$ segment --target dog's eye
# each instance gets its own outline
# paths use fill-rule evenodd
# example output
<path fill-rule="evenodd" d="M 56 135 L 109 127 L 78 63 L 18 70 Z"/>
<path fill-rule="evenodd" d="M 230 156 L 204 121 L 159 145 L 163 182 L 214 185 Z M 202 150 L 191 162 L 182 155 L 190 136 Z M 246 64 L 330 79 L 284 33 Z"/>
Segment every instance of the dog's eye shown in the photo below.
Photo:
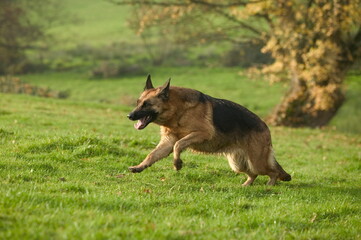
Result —
<path fill-rule="evenodd" d="M 144 101 L 142 107 L 148 107 L 152 105 L 147 101 Z"/>

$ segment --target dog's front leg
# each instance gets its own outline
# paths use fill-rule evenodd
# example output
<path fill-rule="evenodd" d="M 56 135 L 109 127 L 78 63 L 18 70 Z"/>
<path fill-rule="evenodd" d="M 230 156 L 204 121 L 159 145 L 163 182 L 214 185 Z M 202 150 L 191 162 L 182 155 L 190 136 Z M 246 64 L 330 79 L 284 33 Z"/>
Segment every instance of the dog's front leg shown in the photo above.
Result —
<path fill-rule="evenodd" d="M 149 154 L 147 156 L 139 165 L 129 167 L 129 170 L 134 173 L 138 173 L 142 171 L 146 168 L 149 167 L 157 161 L 168 156 L 172 151 L 174 145 L 176 141 L 177 140 L 169 136 L 162 139 L 154 150 Z"/>
<path fill-rule="evenodd" d="M 200 132 L 192 132 L 176 142 L 173 148 L 174 156 L 174 167 L 176 170 L 180 170 L 182 167 L 182 163 L 183 163 L 180 157 L 181 152 L 191 145 L 196 143 L 200 143 L 210 138 L 209 134 L 207 134 Z"/>

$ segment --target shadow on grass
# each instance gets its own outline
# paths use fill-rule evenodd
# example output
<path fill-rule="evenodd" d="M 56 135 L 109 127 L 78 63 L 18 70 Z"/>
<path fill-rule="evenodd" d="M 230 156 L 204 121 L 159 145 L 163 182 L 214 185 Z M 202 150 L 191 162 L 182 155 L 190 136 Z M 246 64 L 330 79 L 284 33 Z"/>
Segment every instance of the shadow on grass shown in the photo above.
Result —
<path fill-rule="evenodd" d="M 361 199 L 361 187 L 349 187 L 337 186 L 333 186 L 330 184 L 325 185 L 324 183 L 294 183 L 296 184 L 291 184 L 285 187 L 288 189 L 297 190 L 305 189 L 306 190 L 313 190 L 321 192 L 337 194 L 346 196 L 347 195 L 355 197 Z"/>
<path fill-rule="evenodd" d="M 181 182 L 181 192 L 191 191 L 199 191 L 202 187 L 202 190 L 219 194 L 230 193 L 237 194 L 251 198 L 266 198 L 270 197 L 291 195 L 296 198 L 303 199 L 310 199 L 310 201 L 317 202 L 324 201 L 325 198 L 332 197 L 347 199 L 361 199 L 361 187 L 353 186 L 345 186 L 339 185 L 340 181 L 342 184 L 342 179 L 336 179 L 337 181 L 333 178 L 326 178 L 321 182 L 296 182 L 301 180 L 299 180 L 292 182 L 278 182 L 276 186 L 267 186 L 268 177 L 262 176 L 256 180 L 252 186 L 248 187 L 244 187 L 240 184 L 246 179 L 241 175 L 236 175 L 231 172 L 221 169 L 211 169 L 213 170 L 200 173 L 196 171 L 174 174 L 174 181 Z M 235 186 L 239 181 L 239 185 Z"/>

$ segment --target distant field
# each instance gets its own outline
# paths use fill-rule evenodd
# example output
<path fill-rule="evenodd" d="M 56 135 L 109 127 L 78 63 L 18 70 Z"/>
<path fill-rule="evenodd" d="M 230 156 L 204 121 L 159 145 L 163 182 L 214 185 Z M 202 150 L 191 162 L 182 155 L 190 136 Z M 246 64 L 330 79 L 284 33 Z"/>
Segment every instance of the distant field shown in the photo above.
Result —
<path fill-rule="evenodd" d="M 141 41 L 139 39 L 132 30 L 128 28 L 126 21 L 131 13 L 132 9 L 130 6 L 117 6 L 104 0 L 79 0 L 75 1 L 65 0 L 61 3 L 64 8 L 62 10 L 69 18 L 64 21 L 64 24 L 56 26 L 50 29 L 50 33 L 54 36 L 57 42 L 55 46 L 56 48 L 61 49 L 73 48 L 79 45 L 88 45 L 96 47 L 110 44 L 114 42 L 128 42 L 132 43 Z"/>
<path fill-rule="evenodd" d="M 129 17 L 133 12 L 133 6 L 117 6 L 105 0 L 81 0 L 77 1 L 65 0 L 58 3 L 61 18 L 60 16 L 45 32 L 51 37 L 45 39 L 38 44 L 43 48 L 34 50 L 29 50 L 27 55 L 30 61 L 41 69 L 60 70 L 92 68 L 105 61 L 114 61 L 123 65 L 141 58 L 147 58 L 145 51 L 140 38 L 128 27 L 127 22 Z M 33 71 L 37 71 L 36 67 Z"/>
<path fill-rule="evenodd" d="M 164 83 L 170 76 L 174 80 L 171 82 L 176 85 L 198 89 L 216 97 L 225 98 L 225 97 L 238 102 L 252 109 L 265 118 L 272 109 L 281 99 L 283 94 L 287 89 L 286 85 L 280 84 L 271 85 L 263 80 L 249 80 L 244 76 L 238 74 L 242 71 L 237 68 L 208 68 L 204 69 L 188 68 L 148 68 L 147 71 L 153 75 L 156 83 L 160 85 Z M 23 76 L 22 79 L 41 86 L 47 86 L 59 90 L 69 90 L 71 94 L 69 99 L 79 101 L 103 102 L 128 105 L 134 102 L 134 99 L 143 85 L 142 79 L 146 76 L 125 76 L 121 78 L 97 80 L 88 80 L 89 72 L 81 71 L 63 72 L 56 72 L 44 74 L 34 74 Z M 361 84 L 359 75 L 351 75 L 347 80 L 345 86 L 346 98 L 345 103 L 341 108 L 335 118 L 331 121 L 330 126 L 334 127 L 343 132 L 361 134 L 361 126 L 358 121 L 361 117 Z M 244 80 L 248 85 L 244 88 Z"/>
<path fill-rule="evenodd" d="M 158 68 L 152 67 L 147 69 L 154 80 L 154 84 L 162 85 L 169 77 L 174 85 L 198 89 L 216 97 L 222 98 L 226 97 L 232 100 L 237 101 L 265 116 L 280 99 L 285 89 L 281 84 L 272 85 L 262 80 L 249 80 L 244 76 L 239 76 L 241 71 L 237 68 L 208 68 L 202 69 L 194 67 L 172 68 Z M 96 80 L 89 80 L 86 72 L 56 72 L 44 74 L 34 74 L 22 76 L 22 79 L 40 86 L 47 86 L 59 90 L 70 90 L 70 100 L 81 101 L 100 102 L 104 102 L 120 104 L 128 104 L 131 99 L 135 100 L 140 92 L 143 88 L 146 75 L 134 76 L 126 76 L 119 78 Z M 135 101 L 129 103 L 134 105 Z"/>
<path fill-rule="evenodd" d="M 54 24 L 46 32 L 52 37 L 41 43 L 42 49 L 38 50 L 28 50 L 28 56 L 31 61 L 47 69 L 54 70 L 64 70 L 85 68 L 90 69 L 100 65 L 105 62 L 111 62 L 118 65 L 123 66 L 134 64 L 141 66 L 149 66 L 156 62 L 158 66 L 160 63 L 166 66 L 177 66 L 182 65 L 192 66 L 196 65 L 209 66 L 223 66 L 229 60 L 224 60 L 223 58 L 233 46 L 231 42 L 227 42 L 205 45 L 198 45 L 197 42 L 193 42 L 190 47 L 180 49 L 182 45 L 177 44 L 169 40 L 171 37 L 160 35 L 156 29 L 147 33 L 144 39 L 137 35 L 134 30 L 131 30 L 128 25 L 128 20 L 137 14 L 133 6 L 127 5 L 116 5 L 104 0 L 81 0 L 77 1 L 65 0 L 58 3 L 61 7 L 60 11 L 62 16 L 61 23 Z M 242 60 L 247 63 L 247 58 Z"/>
<path fill-rule="evenodd" d="M 335 118 L 331 121 L 330 125 L 335 127 L 339 130 L 344 132 L 360 134 L 361 136 L 361 126 L 360 122 L 361 116 L 361 75 L 350 75 L 345 83 L 345 87 L 346 97 L 345 101 L 343 105 L 340 109 Z"/>
<path fill-rule="evenodd" d="M 246 177 L 232 173 L 225 158 L 216 156 L 198 155 L 187 152 L 183 153 L 184 167 L 180 172 L 173 171 L 170 156 L 140 174 L 130 174 L 126 168 L 141 161 L 157 143 L 159 139 L 158 127 L 152 125 L 141 131 L 136 131 L 126 115 L 132 108 L 131 104 L 136 99 L 144 84 L 145 76 L 120 78 L 96 81 L 87 79 L 85 73 L 67 72 L 25 76 L 21 78 L 36 85 L 49 86 L 57 90 L 70 89 L 70 98 L 65 100 L 47 99 L 23 95 L 0 94 L 0 196 L 0 239 L 326 239 L 360 239 L 361 217 L 360 197 L 361 141 L 360 134 L 340 132 L 331 128 L 321 129 L 309 129 L 271 128 L 277 158 L 294 179 L 288 183 L 280 183 L 274 187 L 266 187 L 267 177 L 259 177 L 251 188 L 242 188 L 241 183 Z M 264 117 L 279 100 L 286 88 L 279 84 L 270 86 L 262 81 L 249 80 L 239 76 L 236 69 L 158 68 L 149 70 L 153 75 L 154 83 L 160 86 L 169 76 L 173 77 L 172 84 L 195 88 L 211 95 L 231 99 L 244 105 Z M 342 119 L 346 125 L 351 109 L 358 104 L 360 85 L 353 76 L 350 83 L 348 104 L 335 120 L 335 124 Z"/>

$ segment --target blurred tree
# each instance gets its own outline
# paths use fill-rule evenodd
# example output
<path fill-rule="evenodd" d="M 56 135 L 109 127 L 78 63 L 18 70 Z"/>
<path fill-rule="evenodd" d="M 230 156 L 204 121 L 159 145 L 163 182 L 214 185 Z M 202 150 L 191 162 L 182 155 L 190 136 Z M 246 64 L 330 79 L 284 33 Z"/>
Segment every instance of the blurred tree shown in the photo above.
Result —
<path fill-rule="evenodd" d="M 38 41 L 47 37 L 45 30 L 55 19 L 59 10 L 55 11 L 55 6 L 53 0 L 35 0 L 31 1 L 21 0 L 0 0 L 0 74 L 12 74 L 21 72 L 23 65 L 26 61 L 26 51 L 30 49 L 39 48 Z"/>
<path fill-rule="evenodd" d="M 217 39 L 227 39 L 236 42 L 252 39 L 264 44 L 263 51 L 271 53 L 275 60 L 273 64 L 264 67 L 262 71 L 273 81 L 280 81 L 280 76 L 290 79 L 290 88 L 280 103 L 269 118 L 270 123 L 276 125 L 317 127 L 325 125 L 334 116 L 344 100 L 344 95 L 341 87 L 346 73 L 355 61 L 361 58 L 361 0 L 226 0 L 222 1 L 214 0 L 131 0 L 108 0 L 116 4 L 132 4 L 138 7 L 138 18 L 132 20 L 132 24 L 136 25 L 139 33 L 152 26 L 159 25 L 163 26 L 164 30 L 182 40 L 197 39 L 201 41 L 207 41 Z M 177 26 L 172 28 L 164 28 L 168 25 Z"/>

